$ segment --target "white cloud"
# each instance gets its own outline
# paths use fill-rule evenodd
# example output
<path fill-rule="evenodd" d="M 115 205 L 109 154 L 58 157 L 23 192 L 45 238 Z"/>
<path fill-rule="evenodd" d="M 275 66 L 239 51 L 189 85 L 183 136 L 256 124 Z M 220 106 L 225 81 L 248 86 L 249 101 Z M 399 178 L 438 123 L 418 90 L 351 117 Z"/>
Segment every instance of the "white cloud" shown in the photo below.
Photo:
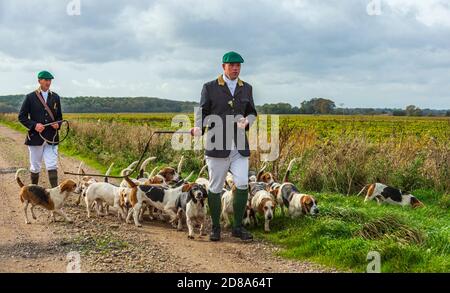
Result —
<path fill-rule="evenodd" d="M 446 0 L 385 0 L 387 5 L 392 8 L 394 12 L 402 15 L 413 14 L 417 20 L 424 24 L 428 26 L 443 26 L 450 27 L 450 2 Z"/>

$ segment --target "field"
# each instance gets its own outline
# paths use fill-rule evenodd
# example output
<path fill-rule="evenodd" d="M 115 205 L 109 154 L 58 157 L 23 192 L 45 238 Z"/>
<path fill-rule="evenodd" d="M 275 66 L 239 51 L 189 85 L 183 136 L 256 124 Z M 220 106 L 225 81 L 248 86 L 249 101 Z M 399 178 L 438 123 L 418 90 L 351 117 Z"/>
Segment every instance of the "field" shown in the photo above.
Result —
<path fill-rule="evenodd" d="M 450 204 L 450 119 L 376 116 L 291 116 L 280 116 L 280 158 L 269 165 L 269 169 L 281 180 L 288 162 L 293 158 L 299 158 L 292 172 L 291 180 L 303 191 L 313 193 L 318 199 L 321 212 L 317 218 L 304 217 L 296 220 L 287 219 L 278 214 L 273 223 L 271 234 L 264 234 L 261 227 L 253 229 L 257 236 L 279 245 L 284 249 L 279 253 L 286 258 L 305 259 L 351 271 L 364 271 L 367 264 L 366 256 L 369 251 L 378 251 L 381 255 L 382 272 L 450 272 L 450 225 L 448 209 Z M 111 162 L 115 163 L 114 174 L 139 156 L 151 132 L 157 129 L 178 129 L 170 123 L 173 114 L 68 114 L 64 117 L 71 121 L 72 133 L 60 148 L 66 154 L 80 158 L 100 171 L 104 171 Z M 411 192 L 426 204 L 420 209 L 401 208 L 392 206 L 379 206 L 374 203 L 363 204 L 362 199 L 354 196 L 364 184 L 375 181 L 382 182 Z M 181 156 L 185 155 L 184 174 L 194 171 L 199 171 L 203 163 L 201 151 L 174 151 L 170 146 L 170 137 L 163 136 L 153 140 L 149 154 L 159 158 L 149 169 L 156 165 L 177 164 Z M 0 122 L 16 129 L 25 130 L 16 121 L 16 114 L 0 115 Z M 253 151 L 251 158 L 251 169 L 257 169 L 260 165 L 260 151 Z M 192 116 L 186 116 L 186 120 L 192 121 Z"/>

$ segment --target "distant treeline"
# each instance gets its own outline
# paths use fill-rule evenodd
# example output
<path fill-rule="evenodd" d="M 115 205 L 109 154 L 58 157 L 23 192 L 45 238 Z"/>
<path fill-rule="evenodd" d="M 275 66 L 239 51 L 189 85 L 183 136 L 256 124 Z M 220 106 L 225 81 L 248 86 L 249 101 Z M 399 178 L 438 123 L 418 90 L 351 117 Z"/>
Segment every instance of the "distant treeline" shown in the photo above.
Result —
<path fill-rule="evenodd" d="M 300 107 L 294 106 L 288 103 L 266 104 L 257 107 L 258 113 L 275 114 L 313 114 L 346 115 L 381 115 L 404 116 L 450 116 L 450 110 L 421 109 L 413 105 L 409 105 L 404 109 L 378 108 L 342 108 L 344 107 L 337 108 L 334 102 L 330 99 L 318 98 L 314 98 L 310 100 L 305 100 L 300 103 Z"/>
<path fill-rule="evenodd" d="M 63 111 L 67 113 L 106 113 L 147 112 L 154 113 L 158 112 L 162 113 L 167 112 L 193 112 L 193 108 L 199 105 L 197 102 L 184 101 L 177 101 L 152 97 L 77 97 L 73 98 L 67 97 L 62 97 L 62 103 Z M 258 113 L 268 114 L 325 114 L 348 115 L 382 115 L 405 116 L 450 116 L 450 110 L 421 109 L 413 105 L 409 105 L 404 109 L 376 108 L 338 108 L 332 100 L 321 98 L 314 98 L 309 100 L 305 100 L 301 102 L 299 107 L 286 103 L 265 104 L 257 106 Z M 24 98 L 24 95 L 10 95 L 6 96 L 0 96 L 0 113 L 17 112 Z"/>
<path fill-rule="evenodd" d="M 195 102 L 170 100 L 151 97 L 95 97 L 74 97 L 76 98 L 61 97 L 61 102 L 64 113 L 103 113 L 126 112 L 193 112 L 193 108 L 199 104 Z M 25 95 L 12 95 L 10 96 L 0 96 L 0 113 L 15 112 L 19 110 Z"/>

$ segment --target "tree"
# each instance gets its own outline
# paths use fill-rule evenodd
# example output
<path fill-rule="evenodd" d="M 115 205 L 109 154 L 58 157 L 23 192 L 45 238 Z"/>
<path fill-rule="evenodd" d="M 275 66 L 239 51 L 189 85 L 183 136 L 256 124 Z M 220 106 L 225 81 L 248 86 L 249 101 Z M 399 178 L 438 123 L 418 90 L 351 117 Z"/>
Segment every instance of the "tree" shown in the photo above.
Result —
<path fill-rule="evenodd" d="M 335 108 L 336 107 L 335 103 L 331 100 L 322 98 L 314 98 L 308 101 L 304 101 L 301 103 L 300 112 L 304 114 L 331 114 Z"/>
<path fill-rule="evenodd" d="M 393 111 L 393 116 L 406 116 L 406 112 L 403 110 L 399 110 L 397 109 Z"/>
<path fill-rule="evenodd" d="M 422 116 L 422 110 L 419 108 L 413 105 L 410 105 L 406 107 L 405 112 L 407 116 Z"/>

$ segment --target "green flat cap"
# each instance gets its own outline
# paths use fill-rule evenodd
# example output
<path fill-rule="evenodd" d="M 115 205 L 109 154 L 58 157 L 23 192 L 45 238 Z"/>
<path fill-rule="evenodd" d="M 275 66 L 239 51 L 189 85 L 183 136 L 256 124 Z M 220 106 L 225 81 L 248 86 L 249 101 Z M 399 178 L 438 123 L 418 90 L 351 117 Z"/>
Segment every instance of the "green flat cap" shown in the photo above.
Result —
<path fill-rule="evenodd" d="M 235 52 L 232 51 L 225 54 L 224 55 L 222 61 L 222 63 L 244 63 L 244 60 L 241 55 Z"/>
<path fill-rule="evenodd" d="M 38 79 L 43 79 L 47 80 L 54 79 L 53 75 L 50 72 L 46 71 L 42 71 L 38 73 Z"/>

